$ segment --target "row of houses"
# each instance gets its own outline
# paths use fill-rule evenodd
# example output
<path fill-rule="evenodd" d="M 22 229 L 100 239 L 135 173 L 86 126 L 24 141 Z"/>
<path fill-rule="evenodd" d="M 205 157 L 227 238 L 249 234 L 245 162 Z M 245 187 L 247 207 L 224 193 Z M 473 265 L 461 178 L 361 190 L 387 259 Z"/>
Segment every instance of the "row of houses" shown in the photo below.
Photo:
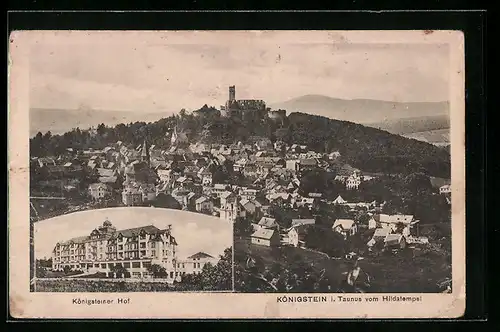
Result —
<path fill-rule="evenodd" d="M 252 244 L 267 246 L 274 246 L 287 245 L 297 247 L 306 247 L 305 239 L 308 229 L 316 226 L 316 219 L 293 219 L 290 228 L 281 229 L 275 218 L 264 217 L 257 223 L 253 224 L 254 230 L 250 237 Z M 419 222 L 411 215 L 398 215 L 376 214 L 371 217 L 368 223 L 368 229 L 374 229 L 373 236 L 367 244 L 368 248 L 372 248 L 381 241 L 386 246 L 397 246 L 404 247 L 408 241 L 418 237 L 418 229 L 416 229 Z M 346 240 L 367 228 L 358 224 L 355 220 L 339 218 L 334 221 L 331 230 L 338 233 Z"/>

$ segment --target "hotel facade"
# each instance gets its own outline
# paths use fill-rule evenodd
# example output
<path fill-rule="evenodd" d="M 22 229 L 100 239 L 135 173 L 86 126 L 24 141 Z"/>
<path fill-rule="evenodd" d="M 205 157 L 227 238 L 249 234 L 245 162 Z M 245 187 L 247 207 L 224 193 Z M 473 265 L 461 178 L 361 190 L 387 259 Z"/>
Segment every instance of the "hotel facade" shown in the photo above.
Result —
<path fill-rule="evenodd" d="M 102 225 L 95 229 L 87 236 L 74 238 L 64 242 L 58 242 L 55 246 L 52 253 L 52 270 L 63 270 L 66 266 L 73 270 L 81 270 L 85 273 L 105 273 L 109 277 L 117 276 L 113 272 L 117 266 L 124 267 L 128 272 L 128 277 L 137 278 L 146 278 L 151 277 L 148 269 L 153 263 L 162 266 L 167 271 L 167 281 L 174 281 L 181 273 L 176 269 L 177 263 L 176 249 L 178 244 L 171 233 L 171 229 L 159 229 L 153 225 L 121 230 L 117 230 L 109 220 L 105 220 Z"/>

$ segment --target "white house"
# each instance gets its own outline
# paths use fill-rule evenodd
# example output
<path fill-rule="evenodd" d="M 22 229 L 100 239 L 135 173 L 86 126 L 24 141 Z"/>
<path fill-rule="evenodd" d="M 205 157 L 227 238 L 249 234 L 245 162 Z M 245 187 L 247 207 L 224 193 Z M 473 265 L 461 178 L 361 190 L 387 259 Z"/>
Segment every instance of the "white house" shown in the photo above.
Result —
<path fill-rule="evenodd" d="M 370 240 L 367 244 L 368 247 L 370 247 L 374 246 L 377 242 L 384 241 L 387 236 L 387 235 L 391 233 L 391 229 L 387 228 L 376 228 L 374 233 L 371 239 Z"/>
<path fill-rule="evenodd" d="M 125 188 L 124 188 L 122 192 L 122 201 L 125 205 L 129 206 L 133 206 L 142 204 L 142 202 L 143 194 L 140 192 L 138 187 L 133 186 L 129 186 Z"/>
<path fill-rule="evenodd" d="M 222 194 L 228 190 L 229 186 L 225 184 L 215 184 L 212 189 L 212 193 L 216 195 L 216 196 L 220 198 Z"/>
<path fill-rule="evenodd" d="M 256 230 L 264 228 L 277 228 L 278 226 L 276 219 L 268 217 L 262 217 L 258 223 L 257 224 L 253 224 L 254 229 Z"/>
<path fill-rule="evenodd" d="M 240 202 L 241 208 L 242 206 L 242 211 L 246 212 L 245 213 L 245 217 L 247 215 L 255 215 L 257 211 L 257 206 L 254 201 L 243 198 Z"/>
<path fill-rule="evenodd" d="M 271 247 L 271 246 L 275 246 L 279 245 L 280 240 L 279 235 L 277 231 L 273 229 L 267 229 L 263 228 L 255 231 L 251 236 L 251 243 L 253 244 Z"/>
<path fill-rule="evenodd" d="M 197 253 L 186 258 L 187 259 L 179 260 L 174 262 L 176 272 L 175 273 L 176 280 L 180 280 L 183 275 L 190 274 L 198 274 L 203 271 L 203 267 L 207 264 L 216 265 L 219 260 L 206 253 L 202 252 Z"/>
<path fill-rule="evenodd" d="M 240 195 L 242 199 L 253 200 L 254 200 L 257 198 L 258 190 L 256 189 L 244 187 L 240 189 Z"/>
<path fill-rule="evenodd" d="M 293 226 L 287 230 L 287 243 L 292 246 L 297 247 L 301 247 L 305 246 L 306 225 L 300 224 L 301 225 Z"/>
<path fill-rule="evenodd" d="M 346 184 L 345 182 L 346 188 L 346 189 L 353 190 L 358 189 L 360 184 L 361 184 L 361 177 L 359 173 L 358 172 L 354 172 L 353 174 L 346 179 Z"/>
<path fill-rule="evenodd" d="M 345 201 L 340 195 L 331 203 L 336 204 L 344 204 L 348 201 Z"/>
<path fill-rule="evenodd" d="M 439 189 L 440 194 L 447 194 L 451 193 L 451 186 L 448 184 L 441 186 Z"/>
<path fill-rule="evenodd" d="M 406 240 L 404 236 L 400 234 L 388 234 L 385 239 L 384 242 L 386 247 L 395 248 L 401 248 L 401 249 L 406 247 Z"/>
<path fill-rule="evenodd" d="M 410 236 L 411 230 L 419 221 L 414 219 L 414 215 L 393 215 L 381 214 L 375 217 L 378 218 L 378 222 L 382 228 L 390 228 L 392 232 L 396 232 L 400 232 L 403 236 Z M 402 228 L 399 231 L 398 228 Z"/>
<path fill-rule="evenodd" d="M 208 186 L 212 185 L 212 181 L 213 177 L 211 172 L 205 167 L 203 167 L 198 171 L 197 176 L 201 179 L 203 187 L 204 186 Z"/>
<path fill-rule="evenodd" d="M 373 229 L 377 228 L 377 221 L 373 218 L 375 217 L 370 217 L 370 219 L 368 221 L 368 229 Z"/>
<path fill-rule="evenodd" d="M 202 196 L 195 201 L 195 205 L 196 211 L 201 212 L 212 212 L 213 210 L 214 205 L 211 199 L 205 196 Z"/>
<path fill-rule="evenodd" d="M 111 188 L 106 184 L 102 183 L 94 183 L 89 185 L 89 192 L 90 194 L 94 200 L 98 200 L 103 199 L 110 196 L 112 192 Z"/>
<path fill-rule="evenodd" d="M 350 219 L 337 219 L 332 227 L 333 230 L 341 234 L 346 238 L 349 236 L 355 235 L 357 232 L 357 225 L 354 220 Z"/>

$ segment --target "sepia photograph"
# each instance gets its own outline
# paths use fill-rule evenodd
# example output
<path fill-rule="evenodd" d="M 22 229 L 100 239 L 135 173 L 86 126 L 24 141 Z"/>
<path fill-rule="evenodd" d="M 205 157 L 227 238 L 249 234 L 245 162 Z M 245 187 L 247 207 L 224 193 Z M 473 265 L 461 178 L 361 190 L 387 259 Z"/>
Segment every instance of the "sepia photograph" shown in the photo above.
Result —
<path fill-rule="evenodd" d="M 465 273 L 463 35 L 452 31 L 122 31 L 40 31 L 16 35 L 19 48 L 11 53 L 12 65 L 11 116 L 23 129 L 8 134 L 19 139 L 14 160 L 30 172 L 11 180 L 11 186 L 17 186 L 15 210 L 26 210 L 10 222 L 11 236 L 29 236 L 30 241 L 11 244 L 30 257 L 29 278 L 24 279 L 28 294 L 42 294 L 125 293 L 135 297 L 127 310 L 144 317 L 161 317 L 163 312 L 139 293 L 149 293 L 160 301 L 167 291 L 170 300 L 181 298 L 185 304 L 166 309 L 164 314 L 220 317 L 332 317 L 332 305 L 360 301 L 360 311 L 376 317 L 398 315 L 389 309 L 405 301 L 404 316 L 415 305 L 415 315 L 425 315 L 433 309 L 425 295 L 446 299 L 445 310 L 436 304 L 436 312 L 461 311 L 451 305 L 458 297 L 464 301 Z M 119 315 L 110 308 L 99 313 L 91 307 L 84 315 Z M 202 302 L 191 308 L 187 296 L 192 292 Z M 73 304 L 62 317 L 78 317 Z M 70 301 L 58 296 L 56 307 L 63 308 Z M 350 317 L 353 311 L 344 306 L 339 316 Z M 10 274 L 25 275 L 27 267 L 20 267 Z M 44 318 L 58 314 L 50 309 L 43 309 Z"/>
<path fill-rule="evenodd" d="M 233 291 L 232 246 L 232 228 L 230 224 L 213 217 L 160 208 L 136 207 L 111 208 L 72 213 L 34 223 L 34 245 L 36 266 L 32 283 L 32 290 L 36 292 L 121 292 L 132 291 L 143 292 L 166 291 Z"/>

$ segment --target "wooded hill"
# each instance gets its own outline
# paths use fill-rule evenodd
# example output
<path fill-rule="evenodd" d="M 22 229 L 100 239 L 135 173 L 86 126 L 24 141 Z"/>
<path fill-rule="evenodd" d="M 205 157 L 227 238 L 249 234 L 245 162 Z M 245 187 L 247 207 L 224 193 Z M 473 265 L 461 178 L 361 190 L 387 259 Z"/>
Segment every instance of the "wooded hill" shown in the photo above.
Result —
<path fill-rule="evenodd" d="M 399 173 L 406 174 L 417 172 L 436 177 L 450 178 L 450 152 L 427 143 L 418 141 L 373 128 L 350 122 L 331 119 L 325 117 L 301 113 L 293 113 L 282 120 L 247 118 L 243 120 L 221 117 L 219 111 L 204 104 L 202 108 L 190 114 L 183 110 L 177 115 L 170 116 L 155 122 L 138 122 L 107 127 L 101 123 L 95 132 L 76 128 L 62 135 L 53 135 L 49 132 L 45 134 L 39 133 L 30 140 L 31 156 L 46 156 L 62 154 L 69 147 L 76 149 L 102 148 L 119 140 L 126 144 L 136 146 L 146 139 L 160 148 L 168 148 L 170 143 L 170 135 L 174 126 L 182 128 L 191 142 L 207 142 L 228 144 L 240 141 L 244 143 L 259 136 L 268 138 L 272 141 L 281 140 L 289 144 L 307 145 L 310 149 L 321 152 L 339 151 L 345 162 L 364 171 L 395 174 Z"/>

